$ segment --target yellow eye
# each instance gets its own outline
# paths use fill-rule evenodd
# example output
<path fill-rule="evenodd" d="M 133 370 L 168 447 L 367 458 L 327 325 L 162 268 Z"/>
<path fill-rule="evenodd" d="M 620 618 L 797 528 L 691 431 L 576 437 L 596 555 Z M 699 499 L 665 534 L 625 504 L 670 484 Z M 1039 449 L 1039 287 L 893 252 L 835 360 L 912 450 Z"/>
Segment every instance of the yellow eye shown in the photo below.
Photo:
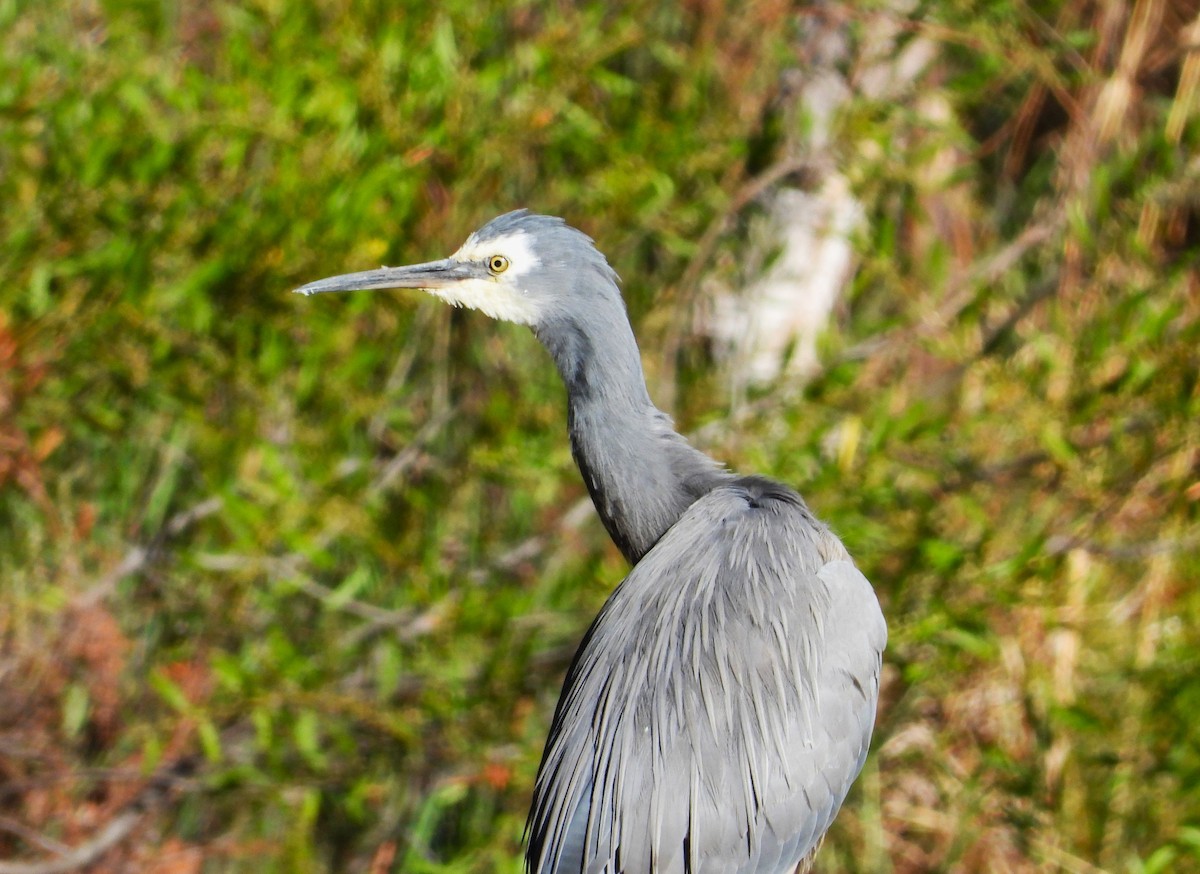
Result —
<path fill-rule="evenodd" d="M 492 274 L 497 275 L 507 270 L 510 265 L 509 259 L 502 255 L 493 255 L 488 260 L 488 269 Z"/>

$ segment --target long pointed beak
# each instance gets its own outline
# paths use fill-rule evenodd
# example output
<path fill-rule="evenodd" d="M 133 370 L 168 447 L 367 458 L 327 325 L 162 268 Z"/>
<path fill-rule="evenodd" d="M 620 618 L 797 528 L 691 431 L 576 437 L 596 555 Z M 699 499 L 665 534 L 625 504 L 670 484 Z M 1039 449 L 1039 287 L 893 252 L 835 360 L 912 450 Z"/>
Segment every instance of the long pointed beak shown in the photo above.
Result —
<path fill-rule="evenodd" d="M 475 276 L 472 265 L 450 259 L 441 260 L 403 267 L 383 267 L 379 269 L 331 277 L 306 284 L 294 290 L 294 293 L 309 295 L 332 292 L 391 288 L 436 289 L 446 287 Z"/>

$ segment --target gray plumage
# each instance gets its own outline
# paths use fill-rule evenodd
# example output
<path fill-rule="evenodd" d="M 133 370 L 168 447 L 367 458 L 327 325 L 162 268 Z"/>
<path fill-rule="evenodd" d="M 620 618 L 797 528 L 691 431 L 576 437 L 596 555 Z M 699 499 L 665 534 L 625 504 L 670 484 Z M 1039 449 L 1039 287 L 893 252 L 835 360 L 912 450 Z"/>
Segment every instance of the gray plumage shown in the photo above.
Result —
<path fill-rule="evenodd" d="M 391 287 L 423 288 L 448 301 L 530 326 L 550 353 L 568 389 L 568 428 L 573 454 L 604 525 L 633 568 L 599 612 L 568 671 L 536 782 L 528 826 L 527 869 L 534 874 L 787 874 L 809 862 L 866 758 L 875 714 L 886 627 L 873 591 L 839 541 L 790 488 L 765 478 L 736 476 L 690 446 L 649 398 L 636 345 L 612 269 L 587 236 L 554 218 L 521 211 L 500 216 L 479 230 L 448 260 L 324 279 L 298 290 L 305 293 Z"/>

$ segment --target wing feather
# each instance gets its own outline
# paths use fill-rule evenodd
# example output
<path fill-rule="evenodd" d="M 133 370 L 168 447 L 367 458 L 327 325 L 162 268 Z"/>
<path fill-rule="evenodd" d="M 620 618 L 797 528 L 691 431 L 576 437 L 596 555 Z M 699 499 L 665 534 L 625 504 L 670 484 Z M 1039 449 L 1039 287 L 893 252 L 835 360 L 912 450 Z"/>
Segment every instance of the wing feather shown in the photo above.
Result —
<path fill-rule="evenodd" d="M 819 844 L 865 760 L 874 721 L 886 627 L 873 590 L 836 539 L 789 489 L 761 478 L 746 478 L 716 489 L 697 501 L 628 574 L 593 623 L 568 673 L 539 773 L 529 823 L 528 869 L 537 874 L 644 874 L 738 874 L 791 872 Z"/>

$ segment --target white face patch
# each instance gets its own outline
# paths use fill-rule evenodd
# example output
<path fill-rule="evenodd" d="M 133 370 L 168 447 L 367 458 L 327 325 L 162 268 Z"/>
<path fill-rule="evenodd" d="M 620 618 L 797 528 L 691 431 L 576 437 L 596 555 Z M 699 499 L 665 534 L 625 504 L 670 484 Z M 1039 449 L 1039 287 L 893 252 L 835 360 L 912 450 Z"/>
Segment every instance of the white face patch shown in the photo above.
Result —
<path fill-rule="evenodd" d="M 531 245 L 529 236 L 523 230 L 482 243 L 473 235 L 450 257 L 459 261 L 485 261 L 493 255 L 501 255 L 509 259 L 510 265 L 506 271 L 498 277 L 511 279 L 523 277 L 541 264 Z"/>
<path fill-rule="evenodd" d="M 501 273 L 488 278 L 465 280 L 444 288 L 430 289 L 430 293 L 451 304 L 478 310 L 493 318 L 525 325 L 534 325 L 538 317 L 538 307 L 523 288 L 522 280 L 541 263 L 534 252 L 526 233 L 520 232 L 480 243 L 473 234 L 451 258 L 461 262 L 485 263 L 494 256 L 502 256 L 508 260 L 508 268 Z"/>

